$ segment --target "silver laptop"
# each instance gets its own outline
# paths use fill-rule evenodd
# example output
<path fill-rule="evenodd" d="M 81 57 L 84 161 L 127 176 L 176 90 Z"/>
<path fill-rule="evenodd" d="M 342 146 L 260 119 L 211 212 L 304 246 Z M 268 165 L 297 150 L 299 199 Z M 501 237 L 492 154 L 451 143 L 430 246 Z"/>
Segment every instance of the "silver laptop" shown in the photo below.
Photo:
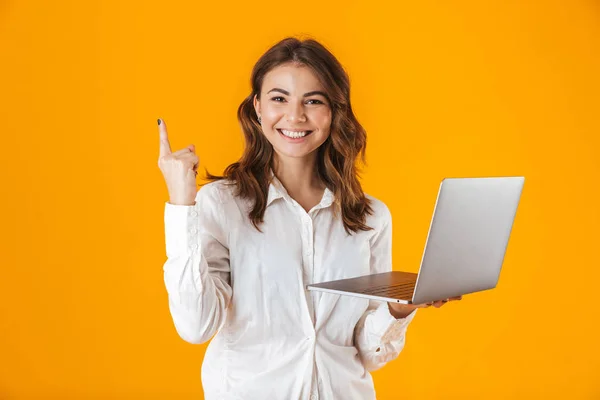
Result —
<path fill-rule="evenodd" d="M 446 178 L 441 182 L 418 274 L 396 271 L 307 285 L 308 290 L 320 291 L 384 301 L 408 304 L 420 304 L 489 289 L 496 287 L 523 187 L 525 177 L 508 177 Z"/>

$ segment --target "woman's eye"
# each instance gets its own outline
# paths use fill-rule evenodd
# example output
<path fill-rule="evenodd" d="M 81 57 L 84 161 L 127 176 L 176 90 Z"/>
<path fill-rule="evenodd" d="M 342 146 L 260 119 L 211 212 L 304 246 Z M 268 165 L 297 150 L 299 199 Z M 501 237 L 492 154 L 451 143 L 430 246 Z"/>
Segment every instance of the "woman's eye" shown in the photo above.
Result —
<path fill-rule="evenodd" d="M 317 102 L 315 103 L 309 103 L 312 104 L 324 104 L 321 100 L 315 99 L 311 99 L 307 101 L 310 102 Z M 282 102 L 281 101 L 277 99 L 286 100 L 283 97 L 279 96 L 276 97 L 273 97 L 271 100 L 278 102 Z"/>

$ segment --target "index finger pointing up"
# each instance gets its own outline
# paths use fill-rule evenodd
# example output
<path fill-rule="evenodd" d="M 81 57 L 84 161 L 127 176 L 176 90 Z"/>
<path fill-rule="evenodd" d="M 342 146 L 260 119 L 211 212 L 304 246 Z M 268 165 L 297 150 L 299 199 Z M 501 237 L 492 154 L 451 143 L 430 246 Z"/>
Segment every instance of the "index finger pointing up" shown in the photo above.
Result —
<path fill-rule="evenodd" d="M 160 141 L 159 156 L 162 157 L 171 153 L 171 149 L 168 137 L 166 125 L 163 120 L 159 119 L 158 120 Z"/>

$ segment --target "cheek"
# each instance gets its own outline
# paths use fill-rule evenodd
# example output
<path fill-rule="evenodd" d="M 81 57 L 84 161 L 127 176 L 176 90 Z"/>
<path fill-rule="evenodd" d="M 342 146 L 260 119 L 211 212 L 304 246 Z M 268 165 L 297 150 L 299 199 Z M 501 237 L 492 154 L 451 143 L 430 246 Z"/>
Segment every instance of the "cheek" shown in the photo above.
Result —
<path fill-rule="evenodd" d="M 330 135 L 330 131 L 328 130 L 326 131 L 322 131 L 317 135 L 319 136 L 315 136 L 315 141 L 318 145 L 319 146 L 323 144 L 327 139 Z"/>
<path fill-rule="evenodd" d="M 314 139 L 314 140 L 319 146 L 325 142 L 330 135 L 331 133 L 331 129 L 329 121 L 323 121 L 323 125 L 322 126 L 319 122 L 319 130 L 315 133 L 313 133 Z"/>
<path fill-rule="evenodd" d="M 262 112 L 263 119 L 274 120 L 276 120 L 280 118 L 282 114 L 281 110 L 280 110 L 276 107 L 274 107 L 270 105 L 263 107 Z"/>
<path fill-rule="evenodd" d="M 327 110 L 323 110 L 312 115 L 312 119 L 319 128 L 326 131 L 329 131 L 331 124 L 331 112 Z"/>

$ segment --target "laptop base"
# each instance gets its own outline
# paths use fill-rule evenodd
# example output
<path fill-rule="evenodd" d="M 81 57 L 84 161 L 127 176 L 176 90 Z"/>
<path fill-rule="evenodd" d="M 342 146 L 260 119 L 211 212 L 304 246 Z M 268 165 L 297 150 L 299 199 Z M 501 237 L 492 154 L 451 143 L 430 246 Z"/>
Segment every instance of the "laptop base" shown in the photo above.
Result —
<path fill-rule="evenodd" d="M 398 271 L 391 271 L 383 273 L 366 275 L 358 277 L 307 285 L 307 289 L 311 290 L 358 297 L 376 300 L 406 304 L 412 304 L 414 290 L 418 274 Z"/>

